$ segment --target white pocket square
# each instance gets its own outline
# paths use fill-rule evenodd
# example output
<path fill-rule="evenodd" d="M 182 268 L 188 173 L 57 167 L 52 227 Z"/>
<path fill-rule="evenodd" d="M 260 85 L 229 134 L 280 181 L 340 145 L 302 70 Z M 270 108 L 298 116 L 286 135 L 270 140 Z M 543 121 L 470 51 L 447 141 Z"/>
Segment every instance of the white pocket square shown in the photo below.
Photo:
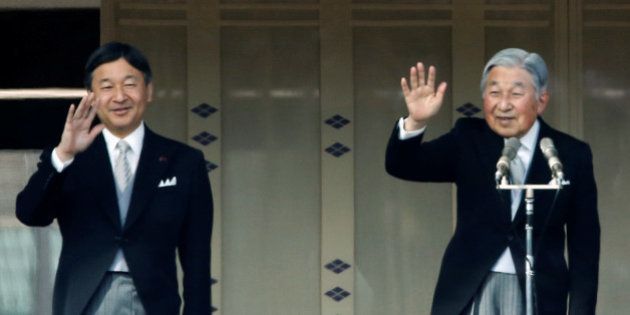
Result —
<path fill-rule="evenodd" d="M 177 182 L 177 180 L 176 176 L 171 177 L 173 178 L 167 179 L 169 178 L 160 180 L 158 187 L 159 188 L 163 187 L 176 186 Z"/>

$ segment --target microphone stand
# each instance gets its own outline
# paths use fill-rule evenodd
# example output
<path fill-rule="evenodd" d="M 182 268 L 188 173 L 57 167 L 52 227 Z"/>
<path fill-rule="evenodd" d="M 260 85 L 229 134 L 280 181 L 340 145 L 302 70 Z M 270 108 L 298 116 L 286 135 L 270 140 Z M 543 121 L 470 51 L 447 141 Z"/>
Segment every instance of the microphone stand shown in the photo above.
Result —
<path fill-rule="evenodd" d="M 508 183 L 507 176 L 503 176 L 497 184 L 497 189 L 502 190 L 525 190 L 526 213 L 525 230 L 525 277 L 526 275 L 525 281 L 526 315 L 534 315 L 534 266 L 533 243 L 534 200 L 534 190 L 560 190 L 564 184 L 562 178 L 555 178 L 548 184 L 521 184 L 517 185 Z"/>

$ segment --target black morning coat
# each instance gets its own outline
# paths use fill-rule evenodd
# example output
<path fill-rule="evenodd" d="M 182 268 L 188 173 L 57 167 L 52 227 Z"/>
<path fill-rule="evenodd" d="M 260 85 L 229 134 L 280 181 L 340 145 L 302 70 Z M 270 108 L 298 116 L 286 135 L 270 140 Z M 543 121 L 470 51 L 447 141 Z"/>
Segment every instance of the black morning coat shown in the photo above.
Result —
<path fill-rule="evenodd" d="M 178 291 L 176 264 L 176 248 L 179 255 L 184 275 L 183 282 L 184 314 L 210 314 L 210 243 L 213 209 L 210 185 L 202 152 L 160 136 L 146 128 L 142 151 L 136 173 L 131 201 L 125 225 L 121 226 L 112 168 L 103 136 L 99 135 L 86 151 L 76 156 L 72 164 L 60 174 L 51 165 L 51 151 L 47 150 L 42 153 L 38 168 L 17 198 L 16 213 L 20 221 L 31 226 L 47 226 L 57 219 L 63 242 L 54 286 L 53 315 L 74 315 L 81 314 L 110 266 L 118 249 L 122 248 L 141 301 L 148 314 L 179 314 L 181 301 Z M 173 185 L 159 185 L 169 181 Z"/>
<path fill-rule="evenodd" d="M 522 289 L 524 293 L 524 201 L 520 206 L 513 222 L 511 216 L 509 193 L 497 191 L 494 175 L 496 170 L 495 166 L 504 145 L 504 140 L 490 129 L 484 120 L 476 118 L 459 119 L 451 131 L 431 141 L 423 142 L 422 136 L 400 141 L 395 127 L 388 144 L 386 155 L 386 169 L 391 175 L 407 180 L 427 182 L 451 182 L 457 184 L 457 224 L 453 235 L 445 251 L 434 296 L 431 315 L 460 315 L 476 294 L 484 279 L 507 246 L 511 249 Z M 591 150 L 587 144 L 552 128 L 539 118 L 541 126 L 537 143 L 544 137 L 552 138 L 564 167 L 565 178 L 569 183 L 559 193 L 552 209 L 555 191 L 536 191 L 534 207 L 534 237 L 536 304 L 539 315 L 567 314 L 567 295 L 569 314 L 595 314 L 600 246 L 600 230 L 597 207 L 597 194 L 593 171 Z M 537 144 L 526 180 L 527 183 L 547 184 L 552 177 L 546 160 Z M 569 261 L 565 260 L 565 237 Z"/>

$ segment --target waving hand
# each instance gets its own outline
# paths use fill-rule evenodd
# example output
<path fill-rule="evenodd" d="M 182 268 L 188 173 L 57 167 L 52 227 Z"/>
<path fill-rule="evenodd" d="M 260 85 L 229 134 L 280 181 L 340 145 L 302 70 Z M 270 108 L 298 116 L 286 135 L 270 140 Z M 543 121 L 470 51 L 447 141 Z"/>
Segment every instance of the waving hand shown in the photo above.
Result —
<path fill-rule="evenodd" d="M 434 66 L 429 67 L 426 79 L 424 65 L 419 61 L 416 66 L 411 67 L 409 77 L 409 84 L 404 77 L 401 80 L 401 85 L 409 115 L 405 120 L 405 130 L 410 131 L 419 129 L 424 127 L 430 118 L 436 115 L 442 105 L 444 96 L 447 86 L 446 82 L 440 83 L 436 90 L 435 84 L 436 70 Z"/>
<path fill-rule="evenodd" d="M 72 104 L 69 109 L 60 143 L 57 147 L 57 153 L 62 161 L 66 161 L 72 159 L 77 154 L 84 151 L 91 145 L 95 138 L 105 127 L 101 124 L 91 127 L 93 121 L 96 115 L 98 108 L 98 100 L 95 100 L 94 93 L 89 91 L 88 95 L 84 96 L 78 106 Z"/>

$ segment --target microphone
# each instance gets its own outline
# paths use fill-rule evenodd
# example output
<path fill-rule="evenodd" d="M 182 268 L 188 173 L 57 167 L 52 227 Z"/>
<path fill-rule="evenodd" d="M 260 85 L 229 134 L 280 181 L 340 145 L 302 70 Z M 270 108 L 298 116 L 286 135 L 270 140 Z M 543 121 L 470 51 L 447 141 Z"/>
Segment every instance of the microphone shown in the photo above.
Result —
<path fill-rule="evenodd" d="M 540 147 L 542 151 L 548 162 L 549 167 L 552 172 L 552 177 L 561 182 L 564 177 L 563 171 L 563 165 L 558 157 L 558 153 L 553 142 L 550 138 L 546 137 L 540 140 Z"/>
<path fill-rule="evenodd" d="M 495 174 L 495 179 L 498 184 L 503 177 L 507 177 L 509 170 L 509 165 L 511 160 L 515 158 L 517 152 L 521 145 L 520 141 L 516 137 L 512 137 L 507 140 L 503 149 L 502 154 L 498 161 L 496 165 L 497 170 Z"/>

